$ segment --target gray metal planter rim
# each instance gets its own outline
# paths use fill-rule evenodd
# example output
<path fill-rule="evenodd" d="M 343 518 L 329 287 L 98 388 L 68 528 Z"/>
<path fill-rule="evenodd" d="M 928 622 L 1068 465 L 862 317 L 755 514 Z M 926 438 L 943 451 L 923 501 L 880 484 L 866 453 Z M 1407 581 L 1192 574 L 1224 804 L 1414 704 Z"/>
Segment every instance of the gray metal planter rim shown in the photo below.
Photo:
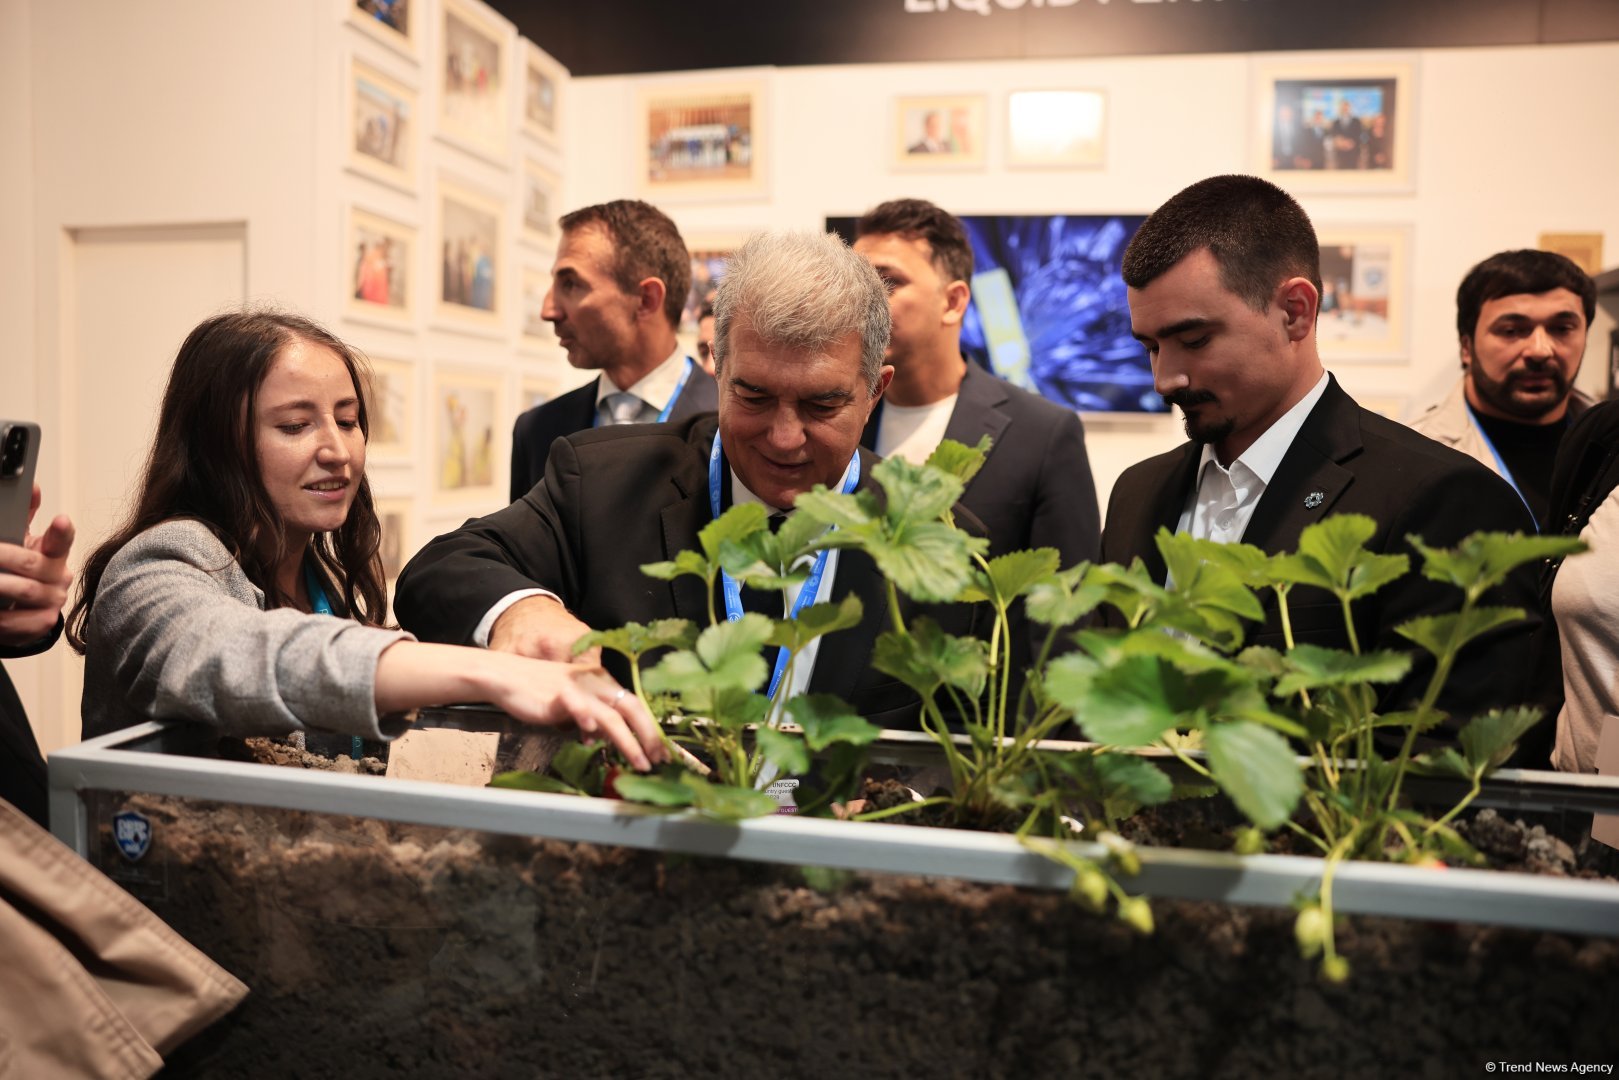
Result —
<path fill-rule="evenodd" d="M 57 837 L 85 856 L 89 850 L 89 823 L 82 791 L 138 792 L 545 838 L 794 865 L 931 876 L 1048 889 L 1068 888 L 1073 874 L 1005 835 L 879 823 L 856 823 L 778 816 L 729 824 L 612 801 L 298 770 L 124 749 L 165 732 L 165 724 L 149 723 L 91 740 L 49 755 L 51 823 Z M 1619 937 L 1619 884 L 1516 873 L 1348 862 L 1335 874 L 1334 905 L 1339 912 L 1486 924 Z M 1142 874 L 1123 882 L 1129 890 L 1157 897 L 1285 907 L 1318 888 L 1323 863 L 1310 857 L 1141 848 Z M 1078 841 L 1075 851 L 1100 859 L 1101 845 Z"/>

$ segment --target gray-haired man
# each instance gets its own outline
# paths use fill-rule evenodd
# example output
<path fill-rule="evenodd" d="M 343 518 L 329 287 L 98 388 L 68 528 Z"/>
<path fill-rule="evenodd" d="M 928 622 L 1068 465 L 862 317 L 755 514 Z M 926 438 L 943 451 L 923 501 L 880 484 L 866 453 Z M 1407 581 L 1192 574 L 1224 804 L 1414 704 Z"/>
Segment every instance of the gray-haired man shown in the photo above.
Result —
<path fill-rule="evenodd" d="M 891 327 L 886 289 L 871 266 L 832 235 L 772 233 L 753 237 L 736 255 L 715 298 L 719 412 L 680 424 L 599 429 L 570 436 L 553 445 L 543 481 L 512 506 L 433 541 L 407 567 L 399 582 L 397 609 L 402 624 L 424 640 L 479 644 L 532 656 L 567 660 L 574 642 L 588 630 L 675 616 L 706 624 L 709 600 L 700 581 L 688 576 L 667 583 L 646 577 L 638 568 L 697 546 L 697 532 L 728 506 L 750 500 L 783 510 L 816 485 L 854 490 L 868 485 L 873 459 L 858 447 L 863 427 L 893 374 L 882 362 Z M 852 592 L 864 601 L 866 617 L 861 626 L 818 641 L 818 657 L 802 656 L 793 668 L 807 690 L 839 694 L 879 724 L 908 723 L 916 704 L 909 690 L 866 669 L 885 612 L 884 583 L 868 558 L 855 551 L 830 552 L 815 599 L 836 601 Z"/>

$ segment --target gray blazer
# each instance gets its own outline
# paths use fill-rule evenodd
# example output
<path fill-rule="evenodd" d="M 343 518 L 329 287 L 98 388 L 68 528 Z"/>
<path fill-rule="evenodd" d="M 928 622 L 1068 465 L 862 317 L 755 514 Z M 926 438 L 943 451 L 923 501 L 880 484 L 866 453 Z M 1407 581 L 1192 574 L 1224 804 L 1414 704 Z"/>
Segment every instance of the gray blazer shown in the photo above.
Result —
<path fill-rule="evenodd" d="M 86 661 L 82 711 L 83 736 L 90 737 L 156 718 L 200 721 L 237 735 L 281 734 L 312 727 L 376 739 L 396 737 L 405 726 L 395 718 L 379 722 L 374 703 L 375 673 L 380 652 L 395 642 L 414 639 L 408 633 L 366 627 L 350 619 L 286 609 L 264 610 L 265 597 L 209 529 L 196 520 L 171 520 L 139 534 L 116 554 L 103 574 L 86 629 Z"/>

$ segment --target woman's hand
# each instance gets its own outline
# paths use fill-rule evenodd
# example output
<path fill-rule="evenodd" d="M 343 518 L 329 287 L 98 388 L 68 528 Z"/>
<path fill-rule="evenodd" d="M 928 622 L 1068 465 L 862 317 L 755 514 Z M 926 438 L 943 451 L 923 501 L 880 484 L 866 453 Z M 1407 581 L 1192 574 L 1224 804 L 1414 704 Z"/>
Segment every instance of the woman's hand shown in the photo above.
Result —
<path fill-rule="evenodd" d="M 484 699 L 525 723 L 553 726 L 574 724 L 587 742 L 605 738 L 639 771 L 647 771 L 653 763 L 667 760 L 667 751 L 655 720 L 639 698 L 619 685 L 601 667 L 536 660 L 498 652 L 482 652 L 488 689 Z"/>
<path fill-rule="evenodd" d="M 469 647 L 401 641 L 383 650 L 376 672 L 375 698 L 378 713 L 400 712 L 425 706 L 464 702 L 484 702 L 495 705 L 524 723 L 548 726 L 575 726 L 587 740 L 606 739 L 638 770 L 645 771 L 669 756 L 656 723 L 640 699 L 620 686 L 599 666 L 559 663 Z"/>

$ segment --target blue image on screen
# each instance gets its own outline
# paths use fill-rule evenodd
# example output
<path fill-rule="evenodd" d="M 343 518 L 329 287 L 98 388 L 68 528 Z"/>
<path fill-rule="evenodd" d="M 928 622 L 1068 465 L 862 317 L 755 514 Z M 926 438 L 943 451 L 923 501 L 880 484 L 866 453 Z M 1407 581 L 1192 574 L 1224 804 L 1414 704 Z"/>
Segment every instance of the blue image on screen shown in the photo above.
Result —
<path fill-rule="evenodd" d="M 1141 215 L 1006 215 L 961 217 L 974 251 L 974 300 L 966 314 L 962 334 L 963 353 L 993 371 L 1053 401 L 1084 412 L 1167 412 L 1167 407 L 1154 391 L 1149 356 L 1130 333 L 1130 318 L 1121 268 L 1123 250 L 1145 217 Z M 1006 331 L 1005 295 L 1010 292 L 1027 357 L 1020 360 L 1018 344 Z"/>
<path fill-rule="evenodd" d="M 1124 249 L 1145 215 L 985 215 L 961 217 L 974 253 L 973 298 L 965 317 L 961 337 L 962 353 L 985 368 L 1052 401 L 1083 412 L 1167 412 L 1167 407 L 1154 391 L 1149 356 L 1130 334 L 1130 319 L 1121 264 Z M 826 227 L 853 243 L 856 218 L 828 217 Z"/>

